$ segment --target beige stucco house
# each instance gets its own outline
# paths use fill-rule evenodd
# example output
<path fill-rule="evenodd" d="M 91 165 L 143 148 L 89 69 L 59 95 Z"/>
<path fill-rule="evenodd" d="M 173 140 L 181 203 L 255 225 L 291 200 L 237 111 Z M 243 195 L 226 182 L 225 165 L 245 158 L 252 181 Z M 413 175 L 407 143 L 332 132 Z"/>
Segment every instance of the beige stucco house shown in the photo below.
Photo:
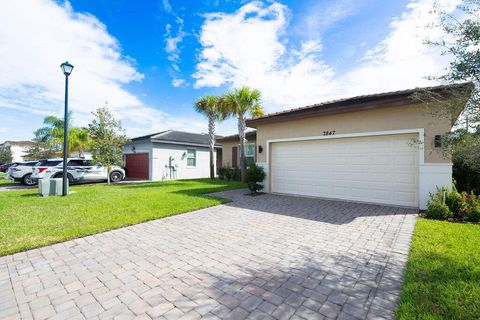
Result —
<path fill-rule="evenodd" d="M 400 91 L 356 97 L 328 102 L 271 114 L 247 120 L 247 126 L 256 129 L 256 139 L 250 142 L 255 144 L 255 157 L 257 164 L 263 166 L 267 174 L 264 184 L 266 192 L 292 195 L 320 197 L 418 208 L 425 209 L 430 192 L 434 192 L 437 186 L 450 186 L 452 178 L 452 164 L 449 158 L 444 156 L 440 137 L 451 131 L 451 124 L 449 120 L 434 116 L 431 105 L 428 110 L 424 105 L 412 99 L 413 90 Z M 234 144 L 223 141 L 223 164 L 232 163 L 231 157 Z M 433 91 L 440 92 L 446 87 L 434 87 Z"/>
<path fill-rule="evenodd" d="M 234 134 L 236 135 L 231 135 L 222 137 L 217 139 L 217 142 L 221 144 L 223 150 L 227 150 L 222 153 L 222 165 L 228 167 L 233 167 L 235 168 L 240 166 L 239 151 L 239 138 L 238 134 Z M 247 141 L 246 144 L 246 152 L 247 164 L 252 163 L 257 161 L 257 157 L 258 151 L 256 145 L 256 130 L 246 131 L 245 137 Z"/>

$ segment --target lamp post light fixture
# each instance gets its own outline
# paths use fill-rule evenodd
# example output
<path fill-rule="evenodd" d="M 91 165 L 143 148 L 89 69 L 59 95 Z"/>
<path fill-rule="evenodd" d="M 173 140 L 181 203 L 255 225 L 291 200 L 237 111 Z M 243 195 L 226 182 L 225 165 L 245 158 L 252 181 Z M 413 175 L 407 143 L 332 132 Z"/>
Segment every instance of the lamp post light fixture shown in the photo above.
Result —
<path fill-rule="evenodd" d="M 62 196 L 67 196 L 68 184 L 67 166 L 68 142 L 68 78 L 72 71 L 74 66 L 70 64 L 66 61 L 66 62 L 61 64 L 62 71 L 65 76 L 65 98 L 64 121 L 64 130 L 63 153 L 63 173 L 62 177 L 63 181 Z"/>

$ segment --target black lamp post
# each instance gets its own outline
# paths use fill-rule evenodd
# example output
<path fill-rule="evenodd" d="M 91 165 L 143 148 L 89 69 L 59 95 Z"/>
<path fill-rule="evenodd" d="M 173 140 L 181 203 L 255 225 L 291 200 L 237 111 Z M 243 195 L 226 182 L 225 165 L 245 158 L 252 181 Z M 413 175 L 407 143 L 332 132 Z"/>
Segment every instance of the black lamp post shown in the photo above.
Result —
<path fill-rule="evenodd" d="M 68 61 L 61 64 L 61 68 L 65 76 L 65 98 L 64 121 L 64 130 L 63 153 L 63 177 L 62 175 L 63 181 L 62 196 L 66 196 L 67 194 L 68 182 L 67 169 L 68 137 L 68 78 L 72 71 L 74 66 L 68 63 Z"/>

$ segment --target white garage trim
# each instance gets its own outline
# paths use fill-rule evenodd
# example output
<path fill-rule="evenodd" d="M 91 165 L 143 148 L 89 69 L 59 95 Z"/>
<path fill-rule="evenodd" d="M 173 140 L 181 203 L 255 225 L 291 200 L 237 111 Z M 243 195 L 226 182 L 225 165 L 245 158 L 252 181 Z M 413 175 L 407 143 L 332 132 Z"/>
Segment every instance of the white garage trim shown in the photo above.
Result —
<path fill-rule="evenodd" d="M 341 134 L 329 136 L 317 136 L 301 137 L 277 139 L 271 139 L 266 141 L 266 163 L 258 163 L 264 168 L 267 175 L 264 183 L 266 192 L 270 192 L 270 152 L 271 144 L 279 142 L 289 142 L 315 140 L 361 137 L 390 135 L 413 134 L 418 134 L 419 146 L 419 150 L 418 155 L 419 159 L 419 173 L 418 177 L 419 181 L 419 188 L 418 192 L 419 198 L 418 208 L 425 209 L 428 198 L 430 192 L 434 192 L 437 186 L 451 186 L 452 163 L 425 164 L 424 137 L 424 128 L 417 128 L 415 129 L 395 130 Z"/>
<path fill-rule="evenodd" d="M 452 171 L 453 163 L 427 163 L 419 166 L 419 202 L 420 200 L 419 208 L 422 210 L 426 209 L 430 193 L 435 192 L 437 187 L 446 187 L 451 188 L 452 184 Z"/>
<path fill-rule="evenodd" d="M 424 164 L 424 128 L 418 128 L 416 129 L 394 130 L 385 131 L 367 132 L 345 134 L 341 134 L 325 136 L 320 136 L 298 137 L 293 138 L 273 139 L 265 141 L 267 145 L 266 156 L 267 164 L 271 163 L 270 162 L 270 144 L 277 142 L 285 142 L 304 141 L 311 140 L 334 139 L 345 138 L 374 136 L 391 135 L 406 134 L 417 133 L 419 140 L 419 163 L 420 165 Z"/>

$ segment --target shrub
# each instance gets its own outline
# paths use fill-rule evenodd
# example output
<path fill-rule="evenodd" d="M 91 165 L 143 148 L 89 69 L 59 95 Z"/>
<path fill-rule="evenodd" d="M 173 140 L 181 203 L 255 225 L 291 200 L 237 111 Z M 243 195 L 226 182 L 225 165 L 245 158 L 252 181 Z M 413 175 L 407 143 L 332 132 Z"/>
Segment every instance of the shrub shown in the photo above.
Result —
<path fill-rule="evenodd" d="M 256 193 L 264 188 L 262 184 L 259 184 L 265 180 L 266 174 L 263 169 L 263 168 L 255 164 L 252 164 L 247 170 L 247 174 L 246 178 L 247 182 L 247 185 L 249 189 L 252 193 Z"/>
<path fill-rule="evenodd" d="M 217 171 L 218 175 L 219 178 L 222 179 L 230 181 L 231 180 L 239 181 L 241 177 L 240 169 L 236 168 L 232 168 L 227 166 L 228 167 L 219 167 Z"/>
<path fill-rule="evenodd" d="M 225 167 L 218 167 L 217 170 L 217 172 L 219 179 L 225 180 L 226 178 L 227 170 L 229 170 Z"/>
<path fill-rule="evenodd" d="M 480 170 L 476 169 L 465 163 L 464 155 L 460 155 L 454 154 L 452 159 L 453 165 L 453 176 L 456 182 L 457 186 L 459 190 L 468 192 L 472 192 L 480 194 Z"/>
<path fill-rule="evenodd" d="M 461 212 L 461 208 L 462 208 L 464 204 L 464 200 L 462 196 L 462 194 L 458 193 L 455 189 L 450 192 L 448 189 L 445 192 L 445 203 L 451 211 L 454 219 L 461 219 L 462 217 Z"/>
<path fill-rule="evenodd" d="M 463 203 L 460 209 L 460 213 L 462 217 L 470 221 L 475 222 L 479 222 L 480 220 L 480 201 L 479 197 L 478 197 L 473 194 L 466 194 L 465 191 L 462 195 Z"/>
<path fill-rule="evenodd" d="M 480 198 L 473 193 L 469 194 L 465 192 L 459 193 L 454 186 L 451 191 L 447 188 L 441 189 L 437 189 L 436 193 L 431 195 L 427 205 L 427 209 L 425 215 L 427 218 L 441 220 L 447 220 L 452 218 L 456 220 L 461 220 L 475 222 L 480 222 Z"/>
<path fill-rule="evenodd" d="M 452 212 L 447 205 L 443 203 L 443 196 L 441 191 L 437 191 L 431 198 L 428 202 L 427 209 L 425 213 L 425 216 L 430 219 L 441 220 L 447 220 L 453 216 Z"/>
<path fill-rule="evenodd" d="M 231 179 L 232 181 L 232 177 L 233 171 L 230 169 L 232 168 L 226 168 L 225 175 L 226 180 L 230 181 Z"/>
<path fill-rule="evenodd" d="M 232 180 L 239 181 L 241 180 L 241 172 L 240 168 L 231 168 L 232 174 L 231 172 Z"/>

